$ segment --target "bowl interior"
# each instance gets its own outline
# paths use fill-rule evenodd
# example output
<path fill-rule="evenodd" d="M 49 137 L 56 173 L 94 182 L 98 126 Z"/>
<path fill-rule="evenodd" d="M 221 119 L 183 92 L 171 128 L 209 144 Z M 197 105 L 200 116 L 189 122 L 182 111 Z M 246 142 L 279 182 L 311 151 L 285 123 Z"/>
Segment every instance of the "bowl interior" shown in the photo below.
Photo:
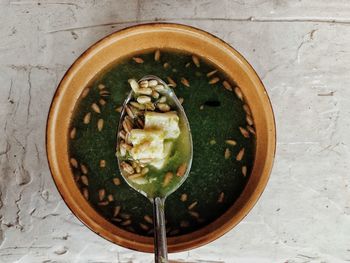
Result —
<path fill-rule="evenodd" d="M 200 229 L 190 233 L 169 238 L 169 251 L 173 252 L 193 248 L 209 242 L 225 233 L 240 221 L 248 212 L 257 200 L 266 185 L 272 164 L 275 147 L 275 130 L 272 110 L 264 88 L 256 74 L 246 61 L 233 49 L 218 39 L 200 30 L 181 25 L 167 24 L 152 24 L 138 26 L 123 30 L 111 35 L 94 45 L 77 60 L 69 70 L 61 82 L 54 98 L 50 112 L 47 130 L 47 148 L 50 167 L 55 181 L 59 190 L 67 204 L 76 215 L 82 221 L 92 230 L 111 241 L 123 246 L 137 250 L 149 252 L 153 250 L 153 242 L 152 238 L 128 232 L 112 224 L 94 210 L 83 197 L 75 184 L 68 157 L 68 135 L 72 113 L 83 90 L 97 75 L 109 68 L 119 59 L 130 55 L 157 48 L 164 49 L 176 49 L 204 57 L 217 67 L 220 68 L 238 84 L 250 106 L 255 123 L 256 139 L 255 160 L 249 180 L 243 192 L 238 199 L 220 218 Z"/>

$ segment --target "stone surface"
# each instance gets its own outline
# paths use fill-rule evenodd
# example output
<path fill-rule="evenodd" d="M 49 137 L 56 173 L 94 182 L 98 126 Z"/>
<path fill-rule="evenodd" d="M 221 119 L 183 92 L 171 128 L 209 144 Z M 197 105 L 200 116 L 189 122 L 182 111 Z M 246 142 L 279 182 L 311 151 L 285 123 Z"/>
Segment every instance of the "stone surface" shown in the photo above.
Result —
<path fill-rule="evenodd" d="M 46 119 L 52 96 L 61 77 L 74 60 L 94 42 L 112 32 L 130 25 L 158 20 L 184 23 L 204 29 L 227 41 L 248 59 L 262 78 L 272 101 L 276 117 L 278 139 L 276 161 L 268 187 L 253 210 L 235 229 L 211 244 L 187 252 L 170 255 L 171 259 L 187 262 L 293 263 L 310 262 L 350 262 L 350 132 L 350 44 L 350 4 L 348 0 L 321 1 L 311 0 L 238 0 L 210 1 L 152 0 L 96 1 L 90 0 L 66 1 L 0 0 L 0 126 L 2 130 L 0 140 L 0 262 L 135 262 L 152 262 L 152 255 L 139 253 L 113 245 L 93 233 L 81 224 L 68 209 L 55 188 L 48 169 L 44 145 Z"/>

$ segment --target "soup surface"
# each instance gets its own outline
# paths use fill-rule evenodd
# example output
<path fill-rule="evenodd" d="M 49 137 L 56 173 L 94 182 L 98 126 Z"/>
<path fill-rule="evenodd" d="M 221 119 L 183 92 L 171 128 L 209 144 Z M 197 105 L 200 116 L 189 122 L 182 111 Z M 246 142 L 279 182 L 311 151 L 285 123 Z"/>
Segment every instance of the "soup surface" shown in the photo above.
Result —
<path fill-rule="evenodd" d="M 238 198 L 247 182 L 254 160 L 255 143 L 254 126 L 249 107 L 245 102 L 238 86 L 221 71 L 203 58 L 172 50 L 159 50 L 139 54 L 120 60 L 99 75 L 82 93 L 79 101 L 75 108 L 71 122 L 69 154 L 72 169 L 78 186 L 84 196 L 100 214 L 118 226 L 132 232 L 147 236 L 152 236 L 152 205 L 146 198 L 128 186 L 120 174 L 115 154 L 117 139 L 116 135 L 120 116 L 121 107 L 130 89 L 128 79 L 132 78 L 139 79 L 146 75 L 155 75 L 172 85 L 186 112 L 191 128 L 193 144 L 193 158 L 191 171 L 187 179 L 179 189 L 166 199 L 167 233 L 171 236 L 192 232 L 213 221 L 226 211 Z"/>

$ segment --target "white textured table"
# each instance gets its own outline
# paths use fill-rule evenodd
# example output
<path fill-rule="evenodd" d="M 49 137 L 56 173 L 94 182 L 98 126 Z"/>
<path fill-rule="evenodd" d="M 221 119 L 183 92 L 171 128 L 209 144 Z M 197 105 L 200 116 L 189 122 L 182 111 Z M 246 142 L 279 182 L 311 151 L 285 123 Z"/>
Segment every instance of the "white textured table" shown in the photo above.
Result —
<path fill-rule="evenodd" d="M 253 210 L 235 229 L 211 244 L 185 253 L 171 254 L 170 258 L 190 262 L 288 263 L 315 262 L 350 262 L 350 17 L 350 2 L 346 0 L 321 1 L 313 0 L 289 0 L 163 1 L 152 0 L 106 1 L 26 0 L 0 0 L 0 242 L 0 262 L 41 262 L 151 262 L 153 256 L 132 251 L 113 245 L 93 233 L 81 224 L 68 209 L 57 192 L 48 169 L 44 143 L 46 119 L 51 99 L 59 81 L 72 62 L 89 46 L 109 33 L 133 24 L 158 20 L 184 23 L 204 29 L 227 41 L 248 59 L 261 77 L 270 95 L 276 116 L 278 136 L 277 153 L 274 169 L 266 191 Z"/>

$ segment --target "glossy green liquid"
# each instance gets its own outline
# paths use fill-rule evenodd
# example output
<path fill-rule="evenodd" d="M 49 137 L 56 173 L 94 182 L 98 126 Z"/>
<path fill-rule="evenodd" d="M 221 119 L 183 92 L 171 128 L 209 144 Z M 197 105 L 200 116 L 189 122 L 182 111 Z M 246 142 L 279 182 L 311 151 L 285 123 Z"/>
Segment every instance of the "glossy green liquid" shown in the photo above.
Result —
<path fill-rule="evenodd" d="M 152 235 L 151 231 L 152 225 L 144 220 L 144 215 L 152 216 L 152 207 L 149 201 L 129 186 L 123 179 L 119 171 L 115 155 L 116 135 L 120 114 L 114 109 L 122 105 L 130 89 L 127 80 L 131 78 L 139 79 L 146 75 L 155 75 L 166 81 L 169 75 L 178 85 L 174 90 L 177 96 L 185 99 L 183 105 L 191 127 L 193 143 L 193 159 L 191 171 L 188 177 L 181 187 L 167 198 L 166 205 L 166 215 L 168 232 L 169 236 L 192 232 L 213 221 L 225 212 L 237 199 L 246 185 L 254 161 L 255 143 L 254 135 L 247 138 L 243 137 L 238 128 L 247 126 L 244 109 L 242 107 L 244 103 L 236 97 L 234 93 L 223 88 L 222 80 L 227 79 L 233 87 L 235 83 L 219 70 L 215 75 L 219 77 L 222 81 L 212 85 L 208 84 L 209 78 L 205 75 L 216 68 L 206 60 L 200 59 L 201 64 L 198 69 L 192 62 L 191 55 L 177 52 L 172 50 L 168 51 L 161 50 L 161 61 L 154 61 L 154 51 L 136 55 L 143 58 L 144 63 L 138 64 L 130 58 L 119 61 L 97 77 L 90 85 L 91 89 L 87 97 L 83 98 L 76 106 L 71 122 L 71 126 L 76 128 L 76 138 L 70 141 L 69 155 L 88 167 L 89 186 L 84 186 L 79 179 L 77 183 L 80 188 L 88 187 L 89 195 L 89 201 L 94 208 L 107 219 L 113 218 L 114 206 L 121 206 L 119 217 L 121 221 L 112 221 L 120 227 L 144 235 Z M 91 109 L 91 104 L 99 101 L 100 95 L 97 87 L 102 82 L 111 95 L 105 98 L 107 104 L 101 107 L 101 114 L 94 113 Z M 99 189 L 105 189 L 107 194 L 113 195 L 114 200 L 107 205 L 101 207 L 98 195 Z M 188 207 L 196 200 L 197 204 L 191 211 L 198 213 L 199 218 L 195 217 L 189 213 Z M 92 112 L 90 124 L 84 124 L 82 120 L 87 112 Z M 242 161 L 236 161 L 235 157 L 242 147 L 245 151 Z M 105 121 L 102 131 L 97 131 L 97 121 L 101 118 Z M 180 157 L 175 154 L 173 160 L 169 165 L 169 170 L 172 165 L 176 168 Z M 228 159 L 223 158 L 226 147 L 230 149 L 232 156 Z M 224 142 L 228 139 L 234 139 L 238 144 L 232 147 Z M 182 76 L 190 82 L 190 88 L 181 84 Z M 242 165 L 247 166 L 247 176 L 242 176 Z M 116 186 L 113 182 L 113 178 L 119 178 L 122 184 Z M 125 225 L 121 225 L 129 215 L 132 223 Z M 101 159 L 106 161 L 106 167 L 102 168 L 98 165 Z M 82 175 L 80 169 L 72 169 L 76 176 Z M 223 191 L 224 197 L 222 202 L 218 202 L 218 198 Z M 180 200 L 183 194 L 188 195 L 185 201 Z M 164 68 L 164 63 L 169 63 L 170 67 Z M 149 229 L 144 229 L 140 224 L 146 225 Z M 173 147 L 183 148 L 185 145 Z M 191 64 L 186 67 L 187 62 Z"/>

